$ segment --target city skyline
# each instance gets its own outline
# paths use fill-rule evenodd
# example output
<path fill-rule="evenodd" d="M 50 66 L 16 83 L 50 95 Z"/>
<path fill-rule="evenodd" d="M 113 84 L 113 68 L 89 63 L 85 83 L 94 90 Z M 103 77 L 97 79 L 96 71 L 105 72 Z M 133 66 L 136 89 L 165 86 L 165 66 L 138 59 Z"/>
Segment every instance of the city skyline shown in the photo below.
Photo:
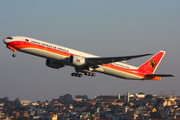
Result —
<path fill-rule="evenodd" d="M 179 66 L 180 36 L 179 32 L 180 28 L 180 18 L 179 14 L 180 10 L 179 5 L 180 1 L 169 1 L 165 0 L 155 1 L 120 1 L 116 0 L 112 1 L 104 0 L 106 1 L 59 1 L 55 2 L 49 1 L 2 1 L 0 5 L 0 18 L 0 37 L 1 41 L 0 48 L 0 70 L 1 82 L 0 86 L 1 90 L 1 98 L 7 96 L 13 100 L 18 97 L 23 100 L 44 100 L 58 97 L 59 96 L 68 93 L 73 96 L 86 94 L 90 99 L 97 95 L 104 94 L 104 95 L 124 93 L 128 92 L 133 93 L 143 92 L 147 94 L 161 94 L 162 90 L 164 94 L 172 94 L 174 90 L 175 95 L 180 95 L 179 78 Z M 25 36 L 49 42 L 92 54 L 104 57 L 111 56 L 123 56 L 149 53 L 154 54 L 161 50 L 167 51 L 155 73 L 171 73 L 177 76 L 173 78 L 163 78 L 159 81 L 149 81 L 125 80 L 97 73 L 96 77 L 89 77 L 77 78 L 71 77 L 71 73 L 75 70 L 72 68 L 67 66 L 61 69 L 57 70 L 49 68 L 45 65 L 45 59 L 30 55 L 18 52 L 16 58 L 12 58 L 12 51 L 8 50 L 2 40 L 8 36 L 12 36 L 16 35 Z M 126 61 L 127 63 L 137 67 L 150 58 L 148 57 L 147 57 Z"/>
<path fill-rule="evenodd" d="M 172 94 L 168 94 L 164 95 L 162 91 L 161 94 L 152 94 L 148 93 L 148 94 L 142 92 L 136 93 L 130 93 L 130 92 L 114 95 L 116 94 L 110 95 L 103 94 L 103 95 L 102 94 L 94 96 L 93 98 L 89 98 L 88 95 L 85 94 L 84 95 L 81 95 L 80 96 L 84 96 L 85 95 L 86 96 L 87 96 L 87 98 L 92 100 L 96 98 L 98 96 L 116 96 L 117 96 L 119 100 L 121 96 L 127 96 L 128 93 L 129 95 L 130 96 L 135 95 L 133 96 L 140 95 L 144 94 L 145 96 L 148 95 L 163 96 L 175 95 L 174 92 L 174 90 Z M 72 94 L 67 93 L 65 94 L 63 94 L 56 97 L 47 99 L 45 100 L 34 100 L 34 101 L 26 99 L 22 99 L 18 97 L 14 97 L 16 98 L 13 100 L 14 99 L 10 99 L 8 96 L 0 97 L 1 99 L 5 98 L 9 98 L 10 102 L 11 101 L 15 101 L 14 100 L 18 98 L 20 101 L 27 101 L 25 100 L 29 101 L 34 102 L 40 101 L 41 102 L 45 102 L 47 100 L 50 102 L 51 101 L 53 101 L 53 99 L 57 99 L 61 97 L 62 96 L 64 96 L 68 94 L 72 96 L 73 100 L 74 99 L 77 98 L 75 97 L 80 95 L 76 95 L 74 96 L 71 95 Z M 176 95 L 179 96 L 180 96 L 180 95 Z"/>

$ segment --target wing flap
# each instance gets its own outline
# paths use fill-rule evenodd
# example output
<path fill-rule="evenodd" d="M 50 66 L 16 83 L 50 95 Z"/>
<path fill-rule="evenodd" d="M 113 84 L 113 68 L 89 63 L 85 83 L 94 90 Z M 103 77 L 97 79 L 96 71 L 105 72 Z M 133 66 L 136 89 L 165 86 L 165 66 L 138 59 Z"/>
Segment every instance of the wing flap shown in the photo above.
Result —
<path fill-rule="evenodd" d="M 147 74 L 144 76 L 151 77 L 175 77 L 175 75 L 171 74 Z"/>

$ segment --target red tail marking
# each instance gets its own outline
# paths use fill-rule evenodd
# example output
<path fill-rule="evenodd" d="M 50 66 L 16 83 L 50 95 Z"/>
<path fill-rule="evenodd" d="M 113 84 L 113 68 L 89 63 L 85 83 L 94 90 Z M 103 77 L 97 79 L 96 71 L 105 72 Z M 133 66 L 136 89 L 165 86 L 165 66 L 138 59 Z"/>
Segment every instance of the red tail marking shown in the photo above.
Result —
<path fill-rule="evenodd" d="M 148 74 L 153 74 L 157 68 L 159 64 L 161 61 L 161 60 L 163 57 L 165 53 L 165 51 L 161 51 L 155 55 L 143 64 L 139 67 L 140 72 L 142 70 L 146 72 Z"/>

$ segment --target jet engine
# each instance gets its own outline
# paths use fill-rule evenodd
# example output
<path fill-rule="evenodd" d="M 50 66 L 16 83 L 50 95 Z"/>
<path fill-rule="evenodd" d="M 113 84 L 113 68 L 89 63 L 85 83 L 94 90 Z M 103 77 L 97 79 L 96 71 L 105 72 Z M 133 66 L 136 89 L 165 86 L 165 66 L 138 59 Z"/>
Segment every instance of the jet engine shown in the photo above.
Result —
<path fill-rule="evenodd" d="M 64 67 L 64 64 L 63 64 L 58 61 L 53 60 L 49 59 L 47 59 L 46 62 L 46 64 L 48 67 L 58 69 Z"/>
<path fill-rule="evenodd" d="M 74 66 L 77 67 L 84 67 L 82 66 L 86 65 L 85 58 L 79 56 L 73 55 L 71 55 L 69 59 L 69 63 Z"/>

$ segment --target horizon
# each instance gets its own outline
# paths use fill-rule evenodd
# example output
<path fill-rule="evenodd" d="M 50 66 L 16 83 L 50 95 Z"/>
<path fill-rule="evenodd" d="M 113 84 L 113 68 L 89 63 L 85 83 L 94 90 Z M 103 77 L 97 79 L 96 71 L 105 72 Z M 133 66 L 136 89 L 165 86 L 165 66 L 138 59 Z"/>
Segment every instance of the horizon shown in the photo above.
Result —
<path fill-rule="evenodd" d="M 19 97 L 16 97 L 15 99 L 19 98 L 20 101 L 25 101 L 25 100 L 33 102 L 37 102 L 38 101 L 43 102 L 47 100 L 50 102 L 51 101 L 54 99 L 58 99 L 60 97 L 61 96 L 63 96 L 70 93 L 65 93 L 67 94 L 61 95 L 60 96 L 56 98 L 51 98 L 51 100 L 48 99 L 44 100 L 36 100 L 34 101 L 26 99 L 21 100 Z M 120 96 L 118 95 L 122 96 L 127 95 L 128 91 L 127 93 L 114 95 L 102 95 L 103 96 Z M 135 94 L 139 95 L 140 94 L 139 93 L 143 93 L 143 92 L 136 93 L 131 94 L 131 93 L 128 95 L 137 95 Z M 156 95 L 158 96 L 165 96 L 174 95 L 174 94 L 165 95 L 161 94 L 161 95 Z M 88 99 L 95 99 L 96 96 L 101 96 L 101 95 L 97 95 L 93 97 L 95 98 L 89 98 L 87 94 Z M 145 96 L 146 95 L 155 95 L 157 94 L 149 94 L 151 93 L 147 94 L 144 93 Z M 77 98 L 76 97 L 75 98 L 76 94 L 74 97 L 72 96 L 73 99 Z M 14 101 L 10 99 L 8 99 L 11 101 Z M 180 95 L 175 95 L 176 96 L 180 96 Z M 1 99 L 4 98 L 6 97 L 2 97 Z M 9 98 L 10 97 L 6 96 L 7 97 Z M 71 95 L 72 94 L 70 94 L 70 95 Z"/>

